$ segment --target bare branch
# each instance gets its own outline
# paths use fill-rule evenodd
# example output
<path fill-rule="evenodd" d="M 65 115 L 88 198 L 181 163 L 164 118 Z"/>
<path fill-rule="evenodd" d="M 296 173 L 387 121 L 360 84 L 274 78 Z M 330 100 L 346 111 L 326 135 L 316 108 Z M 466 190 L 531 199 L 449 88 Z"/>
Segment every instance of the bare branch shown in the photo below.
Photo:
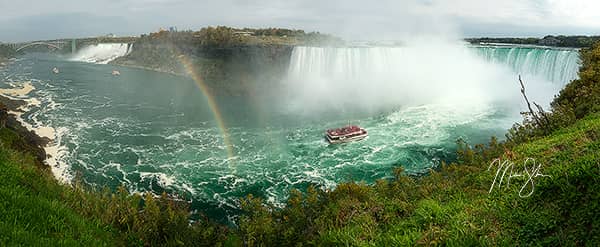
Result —
<path fill-rule="evenodd" d="M 521 75 L 519 75 L 519 79 L 518 77 L 521 87 L 521 92 L 527 104 L 527 106 L 532 117 L 539 127 L 544 128 L 544 125 L 542 125 L 540 120 L 533 110 L 529 101 L 526 95 L 525 90 L 524 84 L 521 78 Z"/>

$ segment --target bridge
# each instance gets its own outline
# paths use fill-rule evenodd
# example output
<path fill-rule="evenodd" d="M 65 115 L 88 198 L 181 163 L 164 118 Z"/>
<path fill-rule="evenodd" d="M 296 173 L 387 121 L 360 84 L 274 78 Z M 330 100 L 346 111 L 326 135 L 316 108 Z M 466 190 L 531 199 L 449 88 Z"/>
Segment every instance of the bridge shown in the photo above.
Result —
<path fill-rule="evenodd" d="M 66 44 L 70 44 L 72 42 L 60 41 L 62 40 L 57 40 L 55 41 L 38 41 L 19 43 L 8 43 L 4 44 L 7 45 L 17 51 L 17 52 L 30 47 L 39 46 L 43 46 L 47 47 L 52 50 L 58 50 L 63 49 L 63 48 Z"/>
<path fill-rule="evenodd" d="M 15 50 L 20 51 L 30 47 L 41 46 L 46 47 L 52 51 L 59 50 L 63 50 L 65 46 L 70 47 L 71 52 L 74 53 L 82 47 L 93 44 L 106 43 L 134 43 L 139 37 L 92 37 L 90 38 L 64 39 L 35 41 L 16 43 L 1 43 L 1 44 L 9 46 Z"/>
<path fill-rule="evenodd" d="M 57 41 L 55 42 L 34 42 L 22 44 L 20 44 L 20 47 L 13 47 L 17 52 L 29 47 L 36 46 L 46 46 L 49 48 L 55 49 L 59 50 L 63 48 L 66 42 Z"/>

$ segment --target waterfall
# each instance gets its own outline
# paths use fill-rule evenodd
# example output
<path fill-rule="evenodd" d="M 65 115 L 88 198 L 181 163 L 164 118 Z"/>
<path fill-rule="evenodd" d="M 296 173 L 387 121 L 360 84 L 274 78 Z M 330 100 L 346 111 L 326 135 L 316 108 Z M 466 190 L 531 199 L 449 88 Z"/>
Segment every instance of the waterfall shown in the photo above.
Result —
<path fill-rule="evenodd" d="M 313 111 L 317 109 L 352 109 L 352 107 L 366 107 L 372 109 L 398 105 L 445 104 L 483 105 L 490 103 L 508 105 L 521 101 L 517 77 L 520 73 L 526 82 L 530 97 L 545 107 L 552 99 L 554 94 L 567 83 L 576 78 L 579 66 L 579 58 L 578 51 L 574 49 L 557 49 L 526 47 L 497 47 L 467 46 L 459 44 L 432 43 L 398 47 L 295 47 L 292 52 L 287 77 L 284 83 L 289 104 L 296 110 Z"/>
<path fill-rule="evenodd" d="M 577 50 L 573 49 L 557 49 L 529 47 L 503 47 L 482 46 L 473 48 L 475 52 L 489 62 L 509 66 L 515 72 L 522 75 L 539 76 L 553 83 L 563 85 L 578 77 L 577 73 L 579 68 L 579 55 Z"/>
<path fill-rule="evenodd" d="M 347 79 L 374 79 L 383 75 L 396 74 L 408 64 L 416 62 L 410 48 L 400 47 L 374 47 L 336 48 L 297 47 L 293 50 L 288 74 L 293 78 L 305 78 L 309 76 L 314 76 Z M 579 66 L 579 55 L 576 49 L 558 49 L 523 47 L 483 47 L 470 47 L 468 50 L 488 62 L 508 67 L 514 72 L 522 75 L 539 77 L 556 84 L 563 85 L 576 78 Z M 449 54 L 439 54 L 440 58 Z M 440 59 L 434 57 L 430 59 Z"/>
<path fill-rule="evenodd" d="M 102 64 L 106 64 L 115 59 L 126 55 L 130 52 L 132 48 L 132 44 L 122 43 L 102 43 L 99 44 L 87 46 L 78 51 L 71 59 L 73 61 L 78 61 L 92 63 Z"/>
<path fill-rule="evenodd" d="M 403 66 L 408 61 L 403 58 L 404 49 L 396 47 L 329 48 L 307 47 L 295 47 L 292 54 L 289 70 L 290 77 L 299 77 L 303 78 L 310 77 L 326 77 L 342 79 L 367 79 L 385 74 L 394 73 L 398 68 Z"/>

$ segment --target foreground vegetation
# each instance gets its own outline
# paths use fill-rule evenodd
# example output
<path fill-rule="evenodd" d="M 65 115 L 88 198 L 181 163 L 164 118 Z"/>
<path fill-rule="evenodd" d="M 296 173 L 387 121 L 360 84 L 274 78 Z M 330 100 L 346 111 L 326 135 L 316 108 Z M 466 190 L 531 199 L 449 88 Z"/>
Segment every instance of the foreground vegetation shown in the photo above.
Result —
<path fill-rule="evenodd" d="M 600 44 L 581 52 L 583 63 L 579 79 L 566 86 L 552 104 L 552 111 L 525 114 L 525 120 L 511 128 L 506 142 L 499 142 L 493 137 L 488 144 L 471 145 L 458 140 L 458 161 L 446 164 L 422 177 L 407 177 L 399 166 L 394 179 L 377 181 L 374 185 L 353 182 L 340 184 L 335 190 L 327 192 L 311 187 L 304 191 L 291 191 L 286 207 L 279 209 L 267 204 L 260 198 L 249 196 L 240 201 L 244 211 L 235 230 L 203 220 L 189 223 L 190 214 L 185 203 L 165 195 L 159 197 L 131 195 L 121 188 L 115 192 L 84 190 L 82 185 L 59 186 L 46 169 L 37 165 L 34 156 L 18 148 L 22 137 L 8 125 L 0 129 L 0 193 L 0 245 L 39 245 L 43 244 L 70 245 L 218 245 L 241 246 L 363 245 L 380 246 L 432 245 L 441 244 L 455 246 L 488 245 L 579 245 L 600 246 L 600 107 Z M 533 121 L 536 113 L 544 121 Z"/>
<path fill-rule="evenodd" d="M 101 192 L 85 191 L 78 185 L 71 187 L 58 184 L 47 169 L 37 166 L 33 156 L 16 151 L 8 147 L 7 140 L 20 138 L 11 130 L 3 127 L 0 133 L 3 142 L 0 146 L 0 216 L 0 246 L 17 245 L 34 246 L 51 245 L 114 246 L 125 245 L 132 246 L 155 245 L 178 245 L 185 242 L 203 245 L 209 245 L 225 241 L 223 227 L 200 223 L 189 225 L 188 218 L 189 214 L 185 205 L 166 197 L 154 198 L 148 194 L 143 201 L 141 195 L 130 195 L 121 188 L 115 194 L 107 190 Z"/>

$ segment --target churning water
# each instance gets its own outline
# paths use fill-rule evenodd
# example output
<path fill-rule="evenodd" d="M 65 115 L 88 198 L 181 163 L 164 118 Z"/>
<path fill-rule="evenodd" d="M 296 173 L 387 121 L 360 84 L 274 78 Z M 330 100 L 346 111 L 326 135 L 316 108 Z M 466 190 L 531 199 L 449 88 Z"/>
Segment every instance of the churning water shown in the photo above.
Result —
<path fill-rule="evenodd" d="M 234 157 L 228 157 L 222 135 L 204 96 L 191 79 L 136 69 L 77 62 L 41 55 L 28 55 L 0 71 L 0 76 L 11 85 L 30 80 L 36 89 L 28 96 L 41 101 L 21 117 L 34 127 L 50 126 L 55 129 L 53 156 L 59 163 L 53 164 L 56 175 L 67 180 L 77 176 L 90 185 L 115 187 L 124 184 L 130 191 L 175 192 L 191 200 L 194 208 L 201 209 L 217 218 L 224 218 L 235 214 L 238 198 L 250 193 L 263 196 L 273 203 L 283 203 L 290 188 L 304 188 L 310 183 L 332 189 L 339 182 L 354 180 L 370 182 L 391 176 L 394 167 L 402 164 L 409 173 L 420 173 L 438 164 L 441 159 L 453 159 L 456 139 L 463 138 L 471 142 L 486 142 L 491 135 L 501 136 L 519 117 L 518 90 L 516 73 L 531 74 L 531 87 L 558 89 L 576 76 L 578 56 L 577 51 L 527 48 L 468 47 L 415 50 L 404 48 L 321 48 L 297 47 L 292 54 L 288 76 L 282 83 L 282 92 L 276 97 L 221 97 L 217 99 L 234 151 Z M 325 129 L 344 125 L 349 122 L 366 127 L 370 135 L 366 140 L 342 145 L 328 145 L 322 136 Z M 101 63 L 127 52 L 128 47 L 110 45 L 93 52 L 86 50 L 81 51 L 77 60 Z M 489 89 L 507 88 L 518 96 L 496 97 Z M 538 94 L 550 98 L 556 91 L 542 91 Z M 115 69 L 121 70 L 121 76 L 112 76 L 110 72 Z M 53 67 L 59 67 L 61 74 L 50 73 Z"/>

